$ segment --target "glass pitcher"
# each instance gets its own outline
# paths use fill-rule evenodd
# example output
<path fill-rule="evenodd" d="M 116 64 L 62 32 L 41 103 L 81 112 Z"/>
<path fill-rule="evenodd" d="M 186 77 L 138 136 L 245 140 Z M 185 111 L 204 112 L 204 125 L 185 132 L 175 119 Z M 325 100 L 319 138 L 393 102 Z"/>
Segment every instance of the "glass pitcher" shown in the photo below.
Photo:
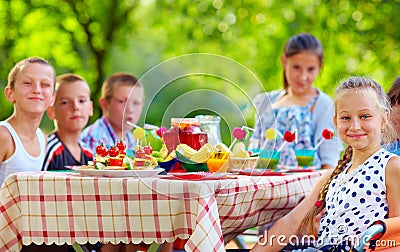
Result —
<path fill-rule="evenodd" d="M 220 131 L 220 122 L 221 118 L 219 116 L 209 115 L 198 115 L 194 117 L 197 118 L 200 122 L 200 127 L 203 131 L 207 132 L 208 138 L 208 142 L 212 144 L 214 146 L 218 144 L 218 143 L 222 143 Z"/>

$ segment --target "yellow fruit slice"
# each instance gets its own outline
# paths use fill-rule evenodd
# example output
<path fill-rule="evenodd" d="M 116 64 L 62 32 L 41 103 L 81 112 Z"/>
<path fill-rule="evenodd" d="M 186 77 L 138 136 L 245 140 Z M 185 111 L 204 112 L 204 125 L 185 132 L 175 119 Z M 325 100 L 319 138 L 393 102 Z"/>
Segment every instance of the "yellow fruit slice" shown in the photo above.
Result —
<path fill-rule="evenodd" d="M 240 142 L 236 143 L 233 147 L 232 152 L 235 157 L 236 157 L 237 153 L 241 152 L 246 150 L 246 147 L 244 143 L 243 142 Z"/>
<path fill-rule="evenodd" d="M 174 149 L 165 159 L 165 161 L 169 161 L 173 159 L 174 158 L 176 158 L 176 154 Z"/>
<path fill-rule="evenodd" d="M 235 153 L 234 157 L 241 158 L 248 158 L 250 156 L 248 152 L 244 150 L 240 150 L 236 153 Z"/>
<path fill-rule="evenodd" d="M 229 148 L 224 144 L 222 143 L 220 143 L 216 145 L 215 148 L 216 150 L 214 151 L 225 152 L 230 152 Z"/>
<path fill-rule="evenodd" d="M 107 160 L 105 160 L 107 159 L 101 156 L 97 155 L 96 156 L 95 158 L 96 162 L 102 163 L 106 163 Z"/>
<path fill-rule="evenodd" d="M 179 144 L 176 148 L 177 152 L 178 151 L 187 158 L 190 159 L 192 159 L 192 156 L 196 153 L 198 152 L 189 146 L 185 144 Z"/>
<path fill-rule="evenodd" d="M 157 159 L 151 155 L 145 155 L 151 162 L 152 165 L 157 165 L 158 163 Z"/>
<path fill-rule="evenodd" d="M 159 151 L 162 157 L 162 158 L 166 159 L 168 155 L 168 150 L 165 144 L 162 144 L 162 146 L 160 150 Z"/>
<path fill-rule="evenodd" d="M 203 163 L 207 161 L 210 157 L 212 154 L 214 150 L 213 146 L 209 143 L 208 143 L 204 145 L 193 155 L 192 156 L 191 160 L 198 163 Z"/>
<path fill-rule="evenodd" d="M 275 130 L 272 128 L 270 128 L 266 130 L 265 138 L 266 137 L 269 141 L 270 139 L 270 141 L 275 139 L 277 135 Z"/>

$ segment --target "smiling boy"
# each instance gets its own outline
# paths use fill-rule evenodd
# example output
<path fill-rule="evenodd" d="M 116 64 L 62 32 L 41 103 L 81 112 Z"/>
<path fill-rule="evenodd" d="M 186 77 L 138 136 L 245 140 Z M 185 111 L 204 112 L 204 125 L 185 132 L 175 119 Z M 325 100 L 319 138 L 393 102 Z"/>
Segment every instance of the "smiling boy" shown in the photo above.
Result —
<path fill-rule="evenodd" d="M 54 101 L 55 70 L 46 60 L 36 57 L 31 57 L 18 62 L 10 72 L 8 78 L 8 84 L 5 89 L 6 99 L 13 103 L 14 110 L 12 115 L 4 121 L 0 122 L 0 161 L 0 186 L 6 177 L 12 173 L 28 171 L 39 171 L 44 159 L 46 144 L 46 136 L 38 127 L 46 110 Z"/>

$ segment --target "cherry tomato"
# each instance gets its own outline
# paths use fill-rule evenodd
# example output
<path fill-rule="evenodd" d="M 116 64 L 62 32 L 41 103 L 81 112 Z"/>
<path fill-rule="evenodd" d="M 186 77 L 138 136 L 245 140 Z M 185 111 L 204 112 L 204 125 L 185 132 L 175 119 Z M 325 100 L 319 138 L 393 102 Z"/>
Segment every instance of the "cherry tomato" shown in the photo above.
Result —
<path fill-rule="evenodd" d="M 119 150 L 115 145 L 113 148 L 112 146 L 109 150 L 109 153 L 110 157 L 115 157 L 119 154 Z"/>
<path fill-rule="evenodd" d="M 135 157 L 140 158 L 145 158 L 145 154 L 146 154 L 144 150 L 143 149 L 139 149 L 135 151 Z"/>
<path fill-rule="evenodd" d="M 150 155 L 152 154 L 153 150 L 151 146 L 149 145 L 145 146 L 144 145 L 143 149 L 145 153 L 145 154 Z"/>
<path fill-rule="evenodd" d="M 104 144 L 97 146 L 96 149 L 96 154 L 98 154 L 100 156 L 104 157 L 108 155 L 108 151 L 106 147 L 105 148 Z"/>
<path fill-rule="evenodd" d="M 116 146 L 120 151 L 120 152 L 125 150 L 126 148 L 126 147 L 125 143 L 121 140 L 116 144 Z"/>
<path fill-rule="evenodd" d="M 100 145 L 96 147 L 96 154 L 100 155 L 100 157 L 103 153 L 103 148 L 105 147 Z"/>
<path fill-rule="evenodd" d="M 111 160 L 110 161 L 109 165 L 112 166 L 122 166 L 123 162 L 123 159 L 122 158 L 118 158 L 113 157 L 109 159 Z"/>

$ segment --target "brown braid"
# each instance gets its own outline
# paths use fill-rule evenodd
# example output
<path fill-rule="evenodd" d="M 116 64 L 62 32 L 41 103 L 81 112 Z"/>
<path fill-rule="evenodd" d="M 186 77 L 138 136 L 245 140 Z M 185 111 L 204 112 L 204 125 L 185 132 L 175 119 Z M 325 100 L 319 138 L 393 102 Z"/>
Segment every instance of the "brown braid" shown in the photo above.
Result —
<path fill-rule="evenodd" d="M 300 226 L 300 233 L 305 233 L 303 232 L 307 231 L 307 234 L 314 234 L 315 230 L 314 229 L 314 220 L 319 213 L 324 209 L 325 205 L 325 200 L 328 189 L 331 182 L 335 176 L 342 172 L 347 163 L 351 161 L 352 155 L 352 149 L 349 145 L 345 150 L 343 157 L 338 162 L 338 164 L 334 170 L 321 189 L 319 195 L 318 200 L 322 203 L 319 207 L 315 205 L 310 210 L 302 221 L 301 225 Z"/>

